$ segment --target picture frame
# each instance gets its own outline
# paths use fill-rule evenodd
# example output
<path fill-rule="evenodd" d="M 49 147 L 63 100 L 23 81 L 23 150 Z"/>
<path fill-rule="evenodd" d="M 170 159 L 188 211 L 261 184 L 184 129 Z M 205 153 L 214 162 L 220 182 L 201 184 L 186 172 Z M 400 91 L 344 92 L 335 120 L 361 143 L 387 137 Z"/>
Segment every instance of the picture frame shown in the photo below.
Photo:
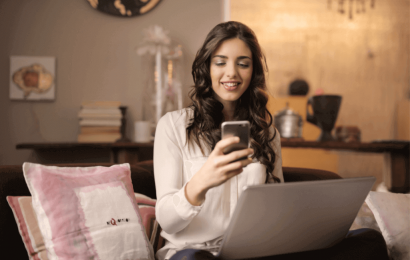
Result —
<path fill-rule="evenodd" d="M 30 100 L 34 101 L 49 100 L 55 100 L 55 57 L 39 56 L 10 56 L 10 79 L 9 96 L 11 100 Z"/>

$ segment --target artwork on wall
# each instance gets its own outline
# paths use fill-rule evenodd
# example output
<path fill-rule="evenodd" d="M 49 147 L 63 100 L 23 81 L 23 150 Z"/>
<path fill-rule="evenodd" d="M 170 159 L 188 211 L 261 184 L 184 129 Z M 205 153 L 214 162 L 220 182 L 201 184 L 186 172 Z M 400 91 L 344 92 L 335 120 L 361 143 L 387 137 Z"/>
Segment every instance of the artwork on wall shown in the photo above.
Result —
<path fill-rule="evenodd" d="M 54 100 L 55 96 L 55 57 L 46 57 L 24 56 L 10 56 L 10 100 Z"/>
<path fill-rule="evenodd" d="M 117 16 L 125 17 L 129 17 L 141 15 L 146 13 L 150 11 L 155 7 L 156 7 L 160 0 L 132 0 L 134 1 L 126 0 L 87 0 L 91 6 L 95 9 L 103 12 L 109 14 Z"/>

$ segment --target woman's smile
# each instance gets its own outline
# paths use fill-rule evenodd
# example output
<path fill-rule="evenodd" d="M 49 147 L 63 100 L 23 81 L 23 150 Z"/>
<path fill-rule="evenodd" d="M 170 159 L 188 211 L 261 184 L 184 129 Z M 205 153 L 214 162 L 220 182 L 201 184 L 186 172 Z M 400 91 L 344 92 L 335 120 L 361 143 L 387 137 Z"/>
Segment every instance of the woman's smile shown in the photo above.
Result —
<path fill-rule="evenodd" d="M 239 88 L 237 87 L 239 87 L 241 83 L 237 81 L 229 81 L 225 82 L 221 82 L 221 83 L 225 89 L 229 91 L 233 91 L 237 89 Z"/>

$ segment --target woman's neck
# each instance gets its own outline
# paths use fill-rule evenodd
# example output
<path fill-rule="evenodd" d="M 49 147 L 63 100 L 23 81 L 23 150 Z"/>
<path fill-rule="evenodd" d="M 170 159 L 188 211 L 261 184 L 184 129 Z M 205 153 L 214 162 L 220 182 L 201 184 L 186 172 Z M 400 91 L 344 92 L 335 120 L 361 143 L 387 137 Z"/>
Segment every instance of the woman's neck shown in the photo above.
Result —
<path fill-rule="evenodd" d="M 234 117 L 235 107 L 236 109 L 237 100 L 234 101 L 230 101 L 224 100 L 215 94 L 214 95 L 215 99 L 222 103 L 223 107 L 222 113 L 223 113 L 225 121 L 232 121 Z"/>
<path fill-rule="evenodd" d="M 229 104 L 224 104 L 224 107 L 222 111 L 223 115 L 224 115 L 225 121 L 232 121 L 234 118 L 235 104 L 229 102 Z"/>

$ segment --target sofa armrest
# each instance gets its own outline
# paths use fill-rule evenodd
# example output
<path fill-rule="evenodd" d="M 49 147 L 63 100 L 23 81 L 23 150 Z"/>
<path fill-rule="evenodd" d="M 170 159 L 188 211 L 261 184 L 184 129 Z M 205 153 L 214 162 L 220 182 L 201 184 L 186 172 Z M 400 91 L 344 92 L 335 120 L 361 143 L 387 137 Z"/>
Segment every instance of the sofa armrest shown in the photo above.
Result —
<path fill-rule="evenodd" d="M 309 181 L 317 180 L 340 179 L 342 178 L 339 175 L 330 171 L 315 169 L 306 168 L 288 167 L 283 167 L 283 173 L 285 182 Z M 153 160 L 148 160 L 146 161 L 139 162 L 133 166 L 135 167 L 139 167 L 144 169 L 151 173 L 154 177 Z M 153 187 L 155 190 L 155 182 Z"/>
<path fill-rule="evenodd" d="M 305 168 L 289 167 L 282 167 L 283 171 L 284 181 L 287 182 L 292 182 L 309 181 L 320 180 L 337 179 L 341 179 L 342 177 L 337 174 L 330 171 L 314 169 Z"/>

